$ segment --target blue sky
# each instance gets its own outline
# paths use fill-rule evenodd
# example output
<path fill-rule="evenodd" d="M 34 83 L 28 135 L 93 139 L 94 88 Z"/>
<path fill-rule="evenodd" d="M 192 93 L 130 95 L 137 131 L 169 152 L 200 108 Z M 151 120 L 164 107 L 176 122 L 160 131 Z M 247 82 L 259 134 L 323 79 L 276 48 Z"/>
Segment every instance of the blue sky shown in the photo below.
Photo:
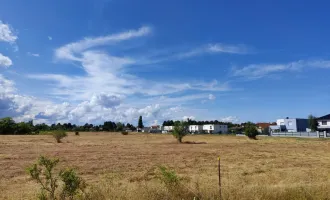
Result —
<path fill-rule="evenodd" d="M 102 123 L 106 120 L 111 120 L 136 123 L 138 115 L 142 115 L 148 124 L 159 123 L 168 119 L 183 119 L 189 117 L 199 120 L 208 120 L 213 119 L 236 122 L 253 121 L 274 121 L 278 118 L 287 117 L 305 117 L 309 114 L 320 116 L 330 113 L 330 81 L 330 42 L 329 1 L 207 1 L 175 1 L 129 0 L 51 1 L 35 0 L 29 1 L 3 0 L 0 8 L 0 117 L 11 116 L 18 121 L 33 119 L 39 123 L 71 122 L 76 123 Z"/>

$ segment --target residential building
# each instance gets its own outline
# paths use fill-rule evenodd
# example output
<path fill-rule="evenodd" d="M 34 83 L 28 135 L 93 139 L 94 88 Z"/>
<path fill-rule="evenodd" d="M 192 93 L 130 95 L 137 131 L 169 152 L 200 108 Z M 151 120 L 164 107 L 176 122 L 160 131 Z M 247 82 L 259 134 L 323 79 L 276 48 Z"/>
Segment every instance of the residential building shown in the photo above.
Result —
<path fill-rule="evenodd" d="M 203 131 L 207 132 L 208 133 L 228 133 L 228 127 L 227 125 L 211 124 L 206 124 L 204 125 L 203 126 Z"/>
<path fill-rule="evenodd" d="M 145 132 L 146 133 L 150 132 L 151 128 L 152 127 L 145 127 L 141 129 L 141 132 Z"/>
<path fill-rule="evenodd" d="M 192 133 L 202 133 L 203 131 L 203 125 L 189 125 L 189 132 Z"/>
<path fill-rule="evenodd" d="M 323 116 L 317 119 L 318 123 L 318 130 L 321 131 L 327 131 L 325 132 L 330 133 L 330 114 Z"/>
<path fill-rule="evenodd" d="M 286 118 L 284 119 L 278 119 L 276 122 L 277 125 L 272 125 L 270 126 L 271 132 L 305 132 L 308 127 L 308 119 L 290 118 Z"/>
<path fill-rule="evenodd" d="M 272 125 L 276 125 L 275 121 L 274 123 L 270 123 L 260 122 L 261 123 L 256 123 L 256 126 L 259 133 L 263 133 L 268 132 L 265 130 L 270 129 L 268 128 Z"/>
<path fill-rule="evenodd" d="M 158 125 L 154 125 L 150 127 L 149 133 L 161 133 L 162 131 L 160 126 Z"/>
<path fill-rule="evenodd" d="M 175 126 L 164 126 L 163 129 L 163 131 L 172 132 L 174 127 Z"/>

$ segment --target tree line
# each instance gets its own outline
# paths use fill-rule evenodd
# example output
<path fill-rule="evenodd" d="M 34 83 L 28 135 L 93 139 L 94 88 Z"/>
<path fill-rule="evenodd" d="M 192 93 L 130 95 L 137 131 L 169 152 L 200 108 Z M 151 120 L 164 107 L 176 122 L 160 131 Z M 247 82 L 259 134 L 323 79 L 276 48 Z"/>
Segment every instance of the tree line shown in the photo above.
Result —
<path fill-rule="evenodd" d="M 8 117 L 0 119 L 0 135 L 21 134 L 38 134 L 43 131 L 63 130 L 68 131 L 108 131 L 112 132 L 119 131 L 123 131 L 128 129 L 133 131 L 137 130 L 135 126 L 129 123 L 125 124 L 120 122 L 105 121 L 102 125 L 97 125 L 85 123 L 84 125 L 79 125 L 68 123 L 60 123 L 48 125 L 44 123 L 34 125 L 32 120 L 27 122 L 22 122 L 16 123 L 11 117 Z"/>
<path fill-rule="evenodd" d="M 189 125 L 199 125 L 212 124 L 227 125 L 229 129 L 230 128 L 233 127 L 237 127 L 241 125 L 239 124 L 235 124 L 231 122 L 222 122 L 217 120 L 205 121 L 199 121 L 188 119 L 187 120 L 186 124 Z M 168 120 L 163 122 L 163 126 L 175 126 L 173 125 L 177 124 L 181 122 L 179 121 Z"/>

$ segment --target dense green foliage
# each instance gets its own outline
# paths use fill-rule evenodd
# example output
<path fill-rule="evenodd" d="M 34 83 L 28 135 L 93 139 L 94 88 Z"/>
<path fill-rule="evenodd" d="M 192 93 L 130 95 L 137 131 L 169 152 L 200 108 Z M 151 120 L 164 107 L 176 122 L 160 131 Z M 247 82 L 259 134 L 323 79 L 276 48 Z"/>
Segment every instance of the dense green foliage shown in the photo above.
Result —
<path fill-rule="evenodd" d="M 256 124 L 250 123 L 252 122 L 247 122 L 246 124 L 245 122 L 244 129 L 245 135 L 252 139 L 256 139 L 256 136 L 259 134 L 257 129 L 255 125 Z"/>
<path fill-rule="evenodd" d="M 55 130 L 57 131 L 53 131 L 52 134 L 55 139 L 56 139 L 57 143 L 61 143 L 61 140 L 65 137 L 67 137 L 67 133 L 65 131 L 61 130 Z"/>
<path fill-rule="evenodd" d="M 172 134 L 177 140 L 180 143 L 182 143 L 182 138 L 188 134 L 189 133 L 188 129 L 188 126 L 187 122 L 176 122 L 174 126 L 174 128 Z"/>
<path fill-rule="evenodd" d="M 216 120 L 212 121 L 214 120 L 208 121 L 199 121 L 188 119 L 186 123 L 188 124 L 186 125 L 198 125 L 213 124 L 228 125 L 228 128 L 240 126 L 238 124 L 234 124 L 230 122 L 223 122 Z M 163 122 L 163 126 L 173 126 L 177 123 L 181 121 L 177 121 L 169 120 Z"/>
<path fill-rule="evenodd" d="M 308 118 L 309 128 L 313 131 L 317 131 L 318 124 L 317 119 L 315 116 L 311 115 L 309 115 Z"/>
<path fill-rule="evenodd" d="M 76 195 L 84 191 L 86 185 L 84 181 L 79 177 L 73 169 L 61 170 L 58 175 L 53 171 L 59 162 L 59 159 L 50 159 L 46 157 L 42 156 L 37 160 L 39 161 L 26 169 L 31 178 L 37 182 L 41 186 L 41 190 L 38 196 L 38 200 L 44 200 L 51 199 L 49 200 L 64 199 L 62 200 L 68 199 L 72 200 Z M 63 183 L 62 191 L 60 191 L 60 197 L 57 195 L 59 192 L 57 192 L 59 184 L 58 185 L 58 180 L 61 180 Z"/>
<path fill-rule="evenodd" d="M 140 116 L 138 122 L 138 128 L 143 129 L 141 128 L 145 128 L 144 127 L 142 119 L 142 116 Z"/>
<path fill-rule="evenodd" d="M 69 123 L 60 124 L 60 123 L 48 125 L 44 123 L 33 125 L 33 121 L 16 123 L 12 118 L 7 117 L 0 119 L 0 135 L 5 135 L 5 134 L 9 135 L 16 134 L 32 134 L 47 133 L 47 131 L 50 135 L 52 131 L 57 130 L 72 131 L 76 132 L 83 131 L 113 131 L 111 132 L 127 130 L 128 129 L 134 131 L 136 130 L 136 127 L 129 123 L 126 124 L 122 123 L 116 123 L 111 121 L 107 121 L 102 125 L 95 125 L 87 123 L 81 126 Z"/>
<path fill-rule="evenodd" d="M 13 134 L 31 134 L 33 130 L 33 125 L 32 121 L 25 123 L 26 122 L 15 123 L 15 121 L 11 118 L 8 117 L 0 119 L 0 134 L 8 134 L 6 135 Z"/>

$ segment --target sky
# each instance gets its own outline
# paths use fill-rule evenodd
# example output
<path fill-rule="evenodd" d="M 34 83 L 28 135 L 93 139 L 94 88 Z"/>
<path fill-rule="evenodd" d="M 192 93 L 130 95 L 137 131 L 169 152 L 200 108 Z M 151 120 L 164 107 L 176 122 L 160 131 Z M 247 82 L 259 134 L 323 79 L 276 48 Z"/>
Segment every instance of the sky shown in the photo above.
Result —
<path fill-rule="evenodd" d="M 100 124 L 109 120 L 137 124 L 138 118 L 141 114 L 146 125 L 161 124 L 164 120 L 183 120 L 187 118 L 198 120 L 215 120 L 238 123 L 247 121 L 260 122 L 270 122 L 283 117 L 305 118 L 310 114 L 322 116 L 330 113 L 330 40 L 329 1 L 267 0 L 240 1 L 236 0 L 192 0 L 188 1 L 178 0 L 157 1 L 151 0 L 59 0 L 55 1 L 33 0 L 29 1 L 13 0 L 2 0 L 0 8 L 0 117 L 12 117 L 17 121 L 25 121 L 32 120 L 36 123 L 63 123 L 68 122 L 80 124 L 89 123 Z"/>

